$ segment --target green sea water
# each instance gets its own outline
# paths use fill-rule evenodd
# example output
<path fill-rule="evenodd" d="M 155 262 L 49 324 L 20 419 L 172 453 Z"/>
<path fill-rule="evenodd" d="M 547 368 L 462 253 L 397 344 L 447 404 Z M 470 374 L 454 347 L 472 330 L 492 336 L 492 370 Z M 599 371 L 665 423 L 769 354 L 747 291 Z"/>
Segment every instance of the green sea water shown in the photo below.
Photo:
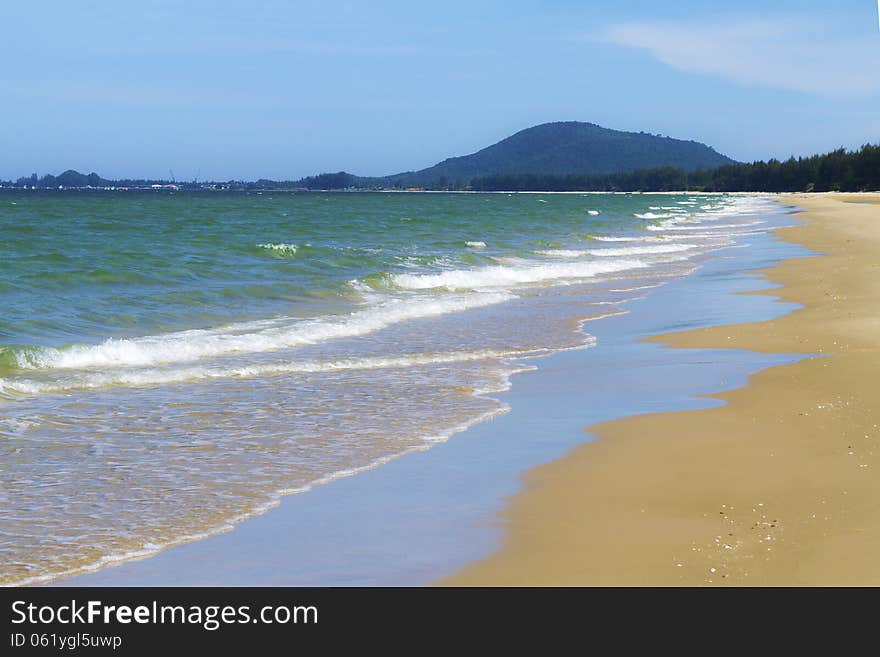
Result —
<path fill-rule="evenodd" d="M 505 410 L 492 394 L 507 387 L 511 373 L 534 367 L 540 356 L 562 349 L 594 347 L 586 323 L 620 311 L 620 304 L 690 270 L 715 251 L 760 228 L 768 202 L 756 198 L 688 195 L 356 193 L 3 192 L 0 202 L 0 583 L 35 582 L 140 555 L 221 530 L 276 503 L 280 496 L 365 469 L 432 444 Z"/>

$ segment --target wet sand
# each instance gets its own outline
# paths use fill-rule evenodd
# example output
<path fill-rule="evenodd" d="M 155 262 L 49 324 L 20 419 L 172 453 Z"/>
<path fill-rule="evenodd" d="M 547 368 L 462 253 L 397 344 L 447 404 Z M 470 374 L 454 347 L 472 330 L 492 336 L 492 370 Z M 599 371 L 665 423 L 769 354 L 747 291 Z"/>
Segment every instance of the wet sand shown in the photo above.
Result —
<path fill-rule="evenodd" d="M 801 225 L 780 230 L 780 236 L 825 255 L 790 260 L 761 274 L 783 287 L 759 292 L 804 305 L 802 309 L 768 322 L 729 325 L 653 337 L 673 349 L 726 348 L 771 353 L 802 353 L 813 357 L 759 372 L 742 388 L 712 396 L 727 404 L 709 409 L 642 415 L 586 428 L 600 439 L 580 445 L 562 459 L 527 472 L 524 492 L 512 498 L 504 514 L 506 537 L 503 549 L 440 583 L 471 585 L 880 585 L 880 411 L 877 394 L 880 354 L 880 195 L 786 195 L 783 200 L 806 209 Z"/>

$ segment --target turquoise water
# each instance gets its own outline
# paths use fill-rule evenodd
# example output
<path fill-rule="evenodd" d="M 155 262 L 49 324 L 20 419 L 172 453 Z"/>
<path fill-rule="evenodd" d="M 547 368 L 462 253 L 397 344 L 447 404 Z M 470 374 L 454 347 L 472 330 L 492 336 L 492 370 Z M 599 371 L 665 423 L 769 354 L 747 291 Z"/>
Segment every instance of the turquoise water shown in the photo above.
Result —
<path fill-rule="evenodd" d="M 506 409 L 491 394 L 505 388 L 512 373 L 535 366 L 536 358 L 560 349 L 592 347 L 588 321 L 619 312 L 616 306 L 688 271 L 739 236 L 761 230 L 768 201 L 746 197 L 648 195 L 432 194 L 213 194 L 9 192 L 0 196 L 0 447 L 3 463 L 0 512 L 0 582 L 32 582 L 138 555 L 218 531 L 275 503 L 280 495 L 377 465 L 410 451 L 419 450 Z"/>
<path fill-rule="evenodd" d="M 598 217 L 586 223 L 583 199 L 554 199 L 552 206 L 529 197 L 443 195 L 331 194 L 238 195 L 226 194 L 153 194 L 7 193 L 0 197 L 0 285 L 5 309 L 0 328 L 3 343 L 33 343 L 54 346 L 197 327 L 208 327 L 259 317 L 294 314 L 306 316 L 342 310 L 359 298 L 350 281 L 357 279 L 381 288 L 384 274 L 490 265 L 493 256 L 518 256 L 581 232 L 606 228 L 613 216 Z M 627 202 L 623 196 L 613 204 L 626 214 Z M 485 241 L 486 248 L 467 248 L 467 242 Z"/>

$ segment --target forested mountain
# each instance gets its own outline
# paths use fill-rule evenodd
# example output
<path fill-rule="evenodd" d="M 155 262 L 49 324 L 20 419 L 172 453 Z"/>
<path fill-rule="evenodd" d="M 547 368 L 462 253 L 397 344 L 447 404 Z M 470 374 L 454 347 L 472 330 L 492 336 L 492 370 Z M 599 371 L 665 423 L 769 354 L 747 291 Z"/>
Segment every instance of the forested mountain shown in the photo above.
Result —
<path fill-rule="evenodd" d="M 470 155 L 450 158 L 426 169 L 389 176 L 383 179 L 388 186 L 447 186 L 462 187 L 475 178 L 488 176 L 533 174 L 552 175 L 615 173 L 671 166 L 687 171 L 714 168 L 735 161 L 698 142 L 681 140 L 640 132 L 626 132 L 608 129 L 591 123 L 575 122 L 557 122 L 543 124 L 523 130 L 497 143 Z"/>

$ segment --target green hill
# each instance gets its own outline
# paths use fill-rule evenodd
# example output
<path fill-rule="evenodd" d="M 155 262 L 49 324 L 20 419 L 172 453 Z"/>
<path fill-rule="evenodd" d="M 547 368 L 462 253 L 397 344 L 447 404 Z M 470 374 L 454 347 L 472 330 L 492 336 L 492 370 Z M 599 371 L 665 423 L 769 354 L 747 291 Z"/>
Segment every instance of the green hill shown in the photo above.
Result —
<path fill-rule="evenodd" d="M 716 168 L 734 161 L 702 143 L 675 139 L 641 132 L 637 133 L 612 130 L 591 123 L 575 122 L 557 122 L 539 125 L 521 131 L 497 143 L 470 155 L 450 158 L 426 169 L 376 179 L 392 186 L 413 186 L 460 185 L 474 178 L 487 176 L 525 174 L 559 175 L 617 173 L 664 167 L 673 167 L 687 171 Z"/>

